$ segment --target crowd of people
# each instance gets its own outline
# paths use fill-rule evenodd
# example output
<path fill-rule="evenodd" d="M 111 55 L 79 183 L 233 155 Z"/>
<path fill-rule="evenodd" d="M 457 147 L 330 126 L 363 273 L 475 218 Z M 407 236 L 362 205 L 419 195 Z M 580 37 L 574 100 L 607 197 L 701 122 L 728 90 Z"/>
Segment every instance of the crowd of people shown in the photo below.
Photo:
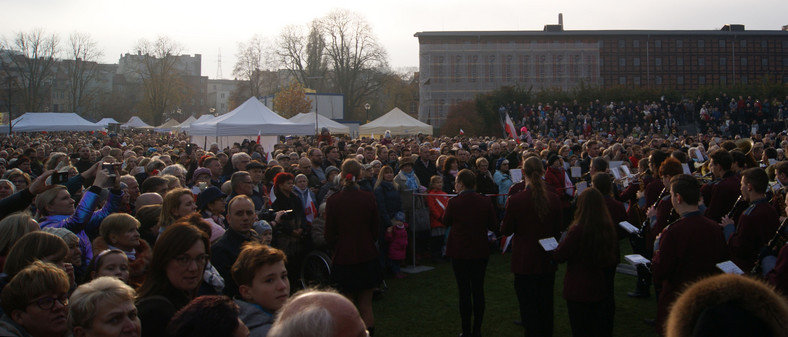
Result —
<path fill-rule="evenodd" d="M 748 324 L 769 328 L 788 326 L 788 249 L 785 245 L 785 187 L 788 183 L 788 135 L 781 129 L 760 129 L 745 136 L 714 132 L 691 135 L 627 126 L 627 118 L 648 120 L 655 125 L 673 117 L 674 105 L 653 103 L 654 109 L 611 105 L 588 110 L 586 123 L 611 123 L 616 132 L 591 130 L 574 133 L 582 114 L 562 121 L 571 104 L 519 109 L 531 134 L 521 140 L 483 137 L 382 136 L 378 139 L 335 137 L 325 131 L 318 137 L 287 137 L 270 150 L 250 139 L 221 149 L 217 143 L 202 147 L 183 135 L 134 132 L 20 134 L 0 138 L 0 265 L 3 269 L 1 334 L 17 336 L 116 336 L 120 334 L 154 336 L 293 336 L 304 329 L 344 336 L 375 335 L 374 295 L 384 279 L 407 277 L 400 269 L 408 258 L 434 263 L 449 261 L 457 283 L 462 336 L 482 336 L 485 307 L 484 282 L 490 253 L 507 240 L 521 323 L 527 336 L 552 336 L 557 265 L 567 263 L 562 284 L 573 336 L 609 336 L 613 334 L 616 296 L 649 297 L 652 286 L 658 297 L 654 327 L 659 333 L 714 328 L 710 321 L 735 312 Z M 681 295 L 686 285 L 722 273 L 716 265 L 727 260 L 757 281 L 730 279 L 719 281 L 730 287 L 756 287 L 773 316 L 734 302 L 711 302 L 698 316 L 677 315 L 669 309 L 673 303 L 693 302 L 680 296 L 711 296 L 703 289 Z M 308 291 L 292 296 L 308 282 L 300 273 L 306 256 L 315 249 L 331 255 L 330 286 L 338 292 Z M 616 294 L 613 287 L 622 241 L 630 241 L 633 251 L 649 260 L 637 265 L 637 281 L 629 294 Z M 777 119 L 783 106 L 760 104 L 758 109 Z M 741 116 L 731 102 L 721 116 Z M 638 231 L 626 231 L 620 222 L 643 226 Z M 754 113 L 745 101 L 743 116 Z"/>

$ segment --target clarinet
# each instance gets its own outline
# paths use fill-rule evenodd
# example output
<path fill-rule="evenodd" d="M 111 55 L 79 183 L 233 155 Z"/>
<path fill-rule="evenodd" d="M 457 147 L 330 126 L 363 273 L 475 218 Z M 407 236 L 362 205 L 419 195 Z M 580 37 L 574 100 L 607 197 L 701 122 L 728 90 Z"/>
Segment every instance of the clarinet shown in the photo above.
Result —
<path fill-rule="evenodd" d="M 639 237 L 644 237 L 647 230 L 648 230 L 649 226 L 650 219 L 646 216 L 646 219 L 642 222 L 639 233 L 638 234 Z M 661 191 L 659 196 L 656 201 L 652 204 L 650 208 L 654 208 L 658 205 L 659 201 L 663 198 L 666 191 L 667 187 L 663 187 L 662 191 Z M 646 208 L 647 211 L 649 208 Z"/>
<path fill-rule="evenodd" d="M 732 217 L 739 203 L 743 200 L 741 194 L 737 199 L 736 201 L 729 212 L 727 213 L 726 217 L 732 219 Z"/>
<path fill-rule="evenodd" d="M 780 225 L 778 229 L 775 234 L 762 250 L 763 253 L 757 258 L 751 271 L 750 270 L 750 274 L 758 276 L 762 275 L 761 256 L 777 255 L 782 246 L 788 241 L 788 218 L 786 218 Z"/>

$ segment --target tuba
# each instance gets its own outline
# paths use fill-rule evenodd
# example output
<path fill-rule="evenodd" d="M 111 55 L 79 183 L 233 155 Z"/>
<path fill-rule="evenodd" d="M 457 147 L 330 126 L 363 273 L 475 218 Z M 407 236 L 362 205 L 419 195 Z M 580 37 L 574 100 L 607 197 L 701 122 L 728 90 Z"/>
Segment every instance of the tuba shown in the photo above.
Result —
<path fill-rule="evenodd" d="M 752 153 L 752 150 L 754 146 L 754 141 L 750 138 L 742 138 L 735 142 L 736 146 L 741 152 L 745 154 L 746 158 L 746 164 L 748 168 L 759 167 L 757 162 Z"/>

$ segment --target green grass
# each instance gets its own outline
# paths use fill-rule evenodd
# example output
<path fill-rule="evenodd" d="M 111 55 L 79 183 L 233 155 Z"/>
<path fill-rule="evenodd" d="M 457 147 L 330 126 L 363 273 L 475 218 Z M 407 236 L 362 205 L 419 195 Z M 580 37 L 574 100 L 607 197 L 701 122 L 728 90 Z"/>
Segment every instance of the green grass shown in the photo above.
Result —
<path fill-rule="evenodd" d="M 374 310 L 376 321 L 375 337 L 406 336 L 458 336 L 461 331 L 458 304 L 457 290 L 450 263 L 429 264 L 436 269 L 416 274 L 411 274 L 403 279 L 387 280 L 388 288 L 383 298 L 374 301 Z M 513 276 L 510 270 L 511 255 L 496 253 L 490 257 L 485 280 L 486 307 L 482 332 L 483 336 L 495 337 L 502 336 L 523 336 L 523 327 L 511 323 L 519 318 L 519 309 L 513 286 Z M 631 299 L 625 293 L 633 289 L 636 277 L 623 274 L 615 274 L 616 315 L 614 325 L 614 336 L 632 336 L 643 337 L 656 336 L 654 328 L 643 323 L 643 318 L 654 318 L 656 314 L 656 300 L 653 295 L 647 299 Z M 555 288 L 555 314 L 554 336 L 571 336 L 571 332 L 565 302 L 562 296 L 562 290 L 565 265 L 561 264 L 557 273 Z M 621 241 L 622 254 L 628 254 L 630 250 L 628 241 Z"/>

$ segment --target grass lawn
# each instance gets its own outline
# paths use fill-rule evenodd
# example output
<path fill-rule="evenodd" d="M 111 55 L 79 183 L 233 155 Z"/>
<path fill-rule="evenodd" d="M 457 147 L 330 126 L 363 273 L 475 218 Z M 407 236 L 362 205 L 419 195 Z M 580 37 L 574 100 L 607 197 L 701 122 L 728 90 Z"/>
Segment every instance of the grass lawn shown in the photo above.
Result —
<path fill-rule="evenodd" d="M 388 288 L 383 298 L 374 301 L 374 311 L 376 319 L 376 337 L 404 336 L 458 336 L 461 331 L 459 314 L 457 290 L 450 263 L 431 264 L 435 269 L 416 274 L 412 274 L 403 279 L 387 280 Z M 496 253 L 491 256 L 486 273 L 485 284 L 486 307 L 482 334 L 489 337 L 508 336 L 523 336 L 523 327 L 511 323 L 519 318 L 519 310 L 513 286 L 513 276 L 509 268 L 512 255 Z M 616 311 L 614 336 L 633 336 L 642 337 L 657 336 L 653 328 L 642 323 L 644 318 L 654 318 L 656 314 L 656 300 L 653 295 L 647 299 L 632 299 L 625 294 L 634 287 L 635 277 L 618 273 L 615 281 Z M 562 288 L 565 269 L 565 264 L 561 264 L 556 275 L 555 295 L 555 319 L 554 336 L 571 336 L 571 332 L 565 302 L 562 296 Z M 622 254 L 628 254 L 631 250 L 627 241 L 621 241 Z"/>

